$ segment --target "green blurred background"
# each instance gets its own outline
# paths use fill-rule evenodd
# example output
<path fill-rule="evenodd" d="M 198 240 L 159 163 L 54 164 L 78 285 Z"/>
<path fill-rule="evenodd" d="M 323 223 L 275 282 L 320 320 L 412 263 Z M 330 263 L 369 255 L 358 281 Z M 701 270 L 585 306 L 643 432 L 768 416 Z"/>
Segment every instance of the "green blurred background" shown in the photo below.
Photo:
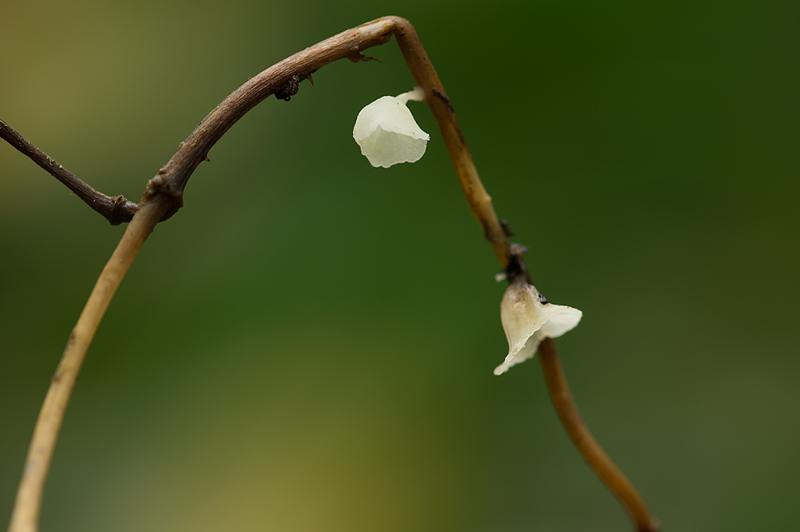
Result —
<path fill-rule="evenodd" d="M 100 190 L 138 200 L 146 183 L 208 111 L 248 78 L 292 53 L 356 24 L 390 13 L 413 21 L 451 97 L 495 207 L 530 249 L 528 263 L 539 288 L 553 301 L 584 310 L 582 325 L 557 343 L 583 416 L 603 446 L 637 485 L 668 531 L 789 530 L 796 526 L 800 470 L 800 365 L 796 336 L 799 289 L 800 2 L 402 2 L 145 1 L 113 4 L 96 0 L 30 2 L 0 7 L 0 116 L 47 153 Z M 466 206 L 431 116 L 422 105 L 412 109 L 432 139 L 422 161 L 385 170 L 371 168 L 350 137 L 360 107 L 383 95 L 404 92 L 414 84 L 394 43 L 372 50 L 382 62 L 339 62 L 323 69 L 288 103 L 271 98 L 251 112 L 220 141 L 187 187 L 184 210 L 157 229 L 134 264 L 92 345 L 66 417 L 45 496 L 43 531 L 627 531 L 627 518 L 572 447 L 554 416 L 537 362 L 528 362 L 497 378 L 491 372 L 507 353 L 498 310 L 504 286 L 492 280 L 499 267 Z M 0 527 L 7 523 L 33 424 L 67 336 L 102 266 L 122 234 L 4 142 L 0 154 Z"/>

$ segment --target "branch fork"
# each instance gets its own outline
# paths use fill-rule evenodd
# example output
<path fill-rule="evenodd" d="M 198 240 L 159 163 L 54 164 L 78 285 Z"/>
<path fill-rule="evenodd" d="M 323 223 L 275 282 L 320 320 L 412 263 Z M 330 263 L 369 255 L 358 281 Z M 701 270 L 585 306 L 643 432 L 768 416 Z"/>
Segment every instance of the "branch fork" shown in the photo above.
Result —
<path fill-rule="evenodd" d="M 37 532 L 45 482 L 65 410 L 86 353 L 108 305 L 141 246 L 157 224 L 175 214 L 183 205 L 183 191 L 194 170 L 207 156 L 214 144 L 248 111 L 272 94 L 287 101 L 298 92 L 300 83 L 334 60 L 347 59 L 356 62 L 372 59 L 363 54 L 364 50 L 387 42 L 394 35 L 418 87 L 422 89 L 448 149 L 465 198 L 510 283 L 521 276 L 530 281 L 523 258 L 525 247 L 509 243 L 507 225 L 498 219 L 489 196 L 480 180 L 449 99 L 413 27 L 408 21 L 397 17 L 384 17 L 345 31 L 289 57 L 249 80 L 209 113 L 147 185 L 140 204 L 133 203 L 121 196 L 106 196 L 83 182 L 26 140 L 4 122 L 0 121 L 0 136 L 64 184 L 86 203 L 113 224 L 130 222 L 120 242 L 102 272 L 71 334 L 37 421 L 12 516 L 9 532 Z M 540 360 L 553 403 L 568 434 L 588 463 L 619 500 L 630 516 L 637 532 L 657 532 L 658 526 L 635 488 L 613 464 L 594 440 L 577 412 L 551 338 L 547 338 L 539 345 Z"/>

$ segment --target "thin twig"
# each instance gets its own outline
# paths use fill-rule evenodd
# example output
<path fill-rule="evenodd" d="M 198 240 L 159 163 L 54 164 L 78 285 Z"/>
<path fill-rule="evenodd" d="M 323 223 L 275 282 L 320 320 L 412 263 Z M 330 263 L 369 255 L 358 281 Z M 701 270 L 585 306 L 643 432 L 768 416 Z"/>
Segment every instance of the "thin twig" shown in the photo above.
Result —
<path fill-rule="evenodd" d="M 450 100 L 413 26 L 406 20 L 396 17 L 389 17 L 396 25 L 395 37 L 407 64 L 418 85 L 425 91 L 425 101 L 429 106 L 436 120 L 450 155 L 465 197 L 470 209 L 482 227 L 485 235 L 503 269 L 507 267 L 511 259 L 510 243 L 494 210 L 491 199 L 480 180 L 470 151 L 462 133 Z"/>
<path fill-rule="evenodd" d="M 404 19 L 397 17 L 384 17 L 343 32 L 292 56 L 260 73 L 230 95 L 200 123 L 148 186 L 148 193 L 166 193 L 174 197 L 174 209 L 168 216 L 181 207 L 183 191 L 193 171 L 207 156 L 210 149 L 234 123 L 257 104 L 273 94 L 286 100 L 298 91 L 300 82 L 309 77 L 320 68 L 336 60 L 346 58 L 355 61 L 368 59 L 361 53 L 370 47 L 385 43 L 393 33 L 416 83 L 425 91 L 426 100 L 439 126 L 470 208 L 481 225 L 502 267 L 507 267 L 509 259 L 509 242 L 492 206 L 491 199 L 481 182 L 447 94 L 412 25 Z"/>
<path fill-rule="evenodd" d="M 479 177 L 455 116 L 451 103 L 414 29 L 408 21 L 395 17 L 385 17 L 343 32 L 286 59 L 253 78 L 228 97 L 203 120 L 154 178 L 149 181 L 141 204 L 122 240 L 103 272 L 72 334 L 36 425 L 13 515 L 10 532 L 37 532 L 44 484 L 65 408 L 83 359 L 101 318 L 124 274 L 144 240 L 158 222 L 171 216 L 181 208 L 184 188 L 196 167 L 205 159 L 212 146 L 247 112 L 271 94 L 287 100 L 298 91 L 300 83 L 322 67 L 338 59 L 366 60 L 362 50 L 387 42 L 394 33 L 406 61 L 418 85 L 425 91 L 426 99 L 440 128 L 470 209 L 481 225 L 501 266 L 512 277 L 525 271 L 522 246 L 510 244 Z M 558 374 L 545 373 L 554 403 L 565 426 L 587 461 L 616 495 L 621 474 L 611 463 L 611 469 L 595 456 L 605 456 L 581 421 L 580 438 L 574 437 L 575 423 L 580 417 L 568 391 L 563 373 L 558 365 Z M 14 145 L 59 179 L 66 176 L 69 183 L 79 183 L 95 192 L 19 136 L 12 136 Z M 650 528 L 639 527 L 638 532 L 654 532 L 657 527 L 630 483 L 624 479 L 636 497 L 619 497 L 637 524 L 649 523 Z M 539 349 L 553 354 L 540 354 L 544 368 L 546 360 L 552 363 L 555 352 L 553 340 L 546 340 Z M 553 394 L 551 381 L 559 384 L 566 393 Z"/>
<path fill-rule="evenodd" d="M 513 280 L 516 275 L 528 275 L 523 256 L 526 250 L 523 246 L 510 243 L 501 223 L 494 210 L 489 196 L 482 184 L 459 126 L 451 103 L 413 27 L 402 19 L 393 19 L 398 27 L 396 37 L 408 65 L 418 84 L 425 90 L 426 99 L 436 119 L 449 152 L 469 207 L 483 228 L 484 232 L 509 280 Z M 539 348 L 540 358 L 552 400 L 561 420 L 570 436 L 589 465 L 613 493 L 619 498 L 626 510 L 632 517 L 639 532 L 657 532 L 658 527 L 635 488 L 607 456 L 594 439 L 582 420 L 568 388 L 566 378 L 559 364 L 553 339 L 546 339 Z"/>
<path fill-rule="evenodd" d="M 184 188 L 195 169 L 206 157 L 213 146 L 239 119 L 260 102 L 272 95 L 288 101 L 297 92 L 301 82 L 312 77 L 317 70 L 337 60 L 346 58 L 356 62 L 368 59 L 361 53 L 370 47 L 386 43 L 397 27 L 392 17 L 376 20 L 345 31 L 289 57 L 255 76 L 230 95 L 205 117 L 153 179 L 148 184 L 145 198 L 159 194 L 173 197 L 173 206 L 167 216 L 171 216 L 181 207 Z"/>
<path fill-rule="evenodd" d="M 366 48 L 387 42 L 396 26 L 392 19 L 380 19 L 344 32 L 290 57 L 253 78 L 227 98 L 207 116 L 154 178 L 149 181 L 142 200 L 124 236 L 102 273 L 71 335 L 37 420 L 13 511 L 9 532 L 34 532 L 38 530 L 44 487 L 53 453 L 68 401 L 87 350 L 113 295 L 141 245 L 157 223 L 172 216 L 182 205 L 183 190 L 194 169 L 206 158 L 209 150 L 233 124 L 258 103 L 273 94 L 287 100 L 296 93 L 300 82 L 311 77 L 314 71 L 338 59 L 347 58 L 355 62 L 367 59 L 361 52 Z M 3 122 L 4 138 L 78 193 L 102 196 L 52 160 Z"/>
<path fill-rule="evenodd" d="M 611 492 L 616 496 L 630 516 L 637 532 L 658 532 L 660 526 L 649 511 L 643 499 L 631 482 L 616 466 L 598 444 L 586 426 L 578 410 L 571 393 L 558 357 L 554 341 L 548 337 L 540 345 L 538 349 L 539 358 L 548 388 L 550 397 L 561 421 L 569 436 L 588 464 L 596 473 Z"/>
<path fill-rule="evenodd" d="M 136 203 L 131 202 L 121 195 L 111 197 L 103 194 L 84 182 L 55 161 L 31 143 L 5 122 L 0 119 L 0 137 L 6 141 L 30 159 L 65 185 L 82 200 L 94 210 L 102 215 L 114 226 L 131 220 L 138 207 Z"/>
<path fill-rule="evenodd" d="M 35 532 L 38 528 L 44 486 L 58 435 L 66 408 L 86 353 L 102 318 L 111 300 L 132 262 L 145 240 L 170 206 L 169 202 L 158 197 L 145 204 L 137 211 L 114 252 L 102 272 L 70 336 L 39 415 L 29 449 L 12 516 L 9 532 Z"/>

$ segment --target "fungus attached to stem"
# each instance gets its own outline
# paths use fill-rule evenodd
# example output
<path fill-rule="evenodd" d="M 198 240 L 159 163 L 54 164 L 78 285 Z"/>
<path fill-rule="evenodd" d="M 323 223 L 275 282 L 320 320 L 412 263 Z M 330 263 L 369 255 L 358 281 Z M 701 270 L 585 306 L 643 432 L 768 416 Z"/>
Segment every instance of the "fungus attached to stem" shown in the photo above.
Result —
<path fill-rule="evenodd" d="M 362 153 L 374 167 L 389 167 L 399 163 L 416 162 L 424 155 L 430 136 L 418 126 L 406 104 L 408 100 L 424 101 L 424 93 L 419 87 L 409 92 L 401 94 L 396 97 L 388 96 L 382 97 L 363 108 L 357 117 L 352 136 L 361 148 Z"/>
<path fill-rule="evenodd" d="M 12 515 L 9 532 L 37 532 L 45 481 L 69 397 L 90 343 L 109 303 L 137 252 L 156 224 L 170 217 L 183 206 L 182 193 L 191 175 L 217 141 L 243 116 L 258 103 L 273 94 L 285 99 L 297 92 L 299 83 L 324 66 L 338 59 L 364 60 L 363 50 L 386 42 L 394 35 L 419 89 L 391 100 L 393 113 L 400 117 L 408 99 L 424 99 L 437 122 L 469 207 L 477 220 L 503 270 L 515 259 L 523 272 L 522 258 L 514 253 L 505 231 L 479 178 L 450 101 L 414 29 L 408 21 L 397 17 L 384 17 L 346 31 L 295 54 L 252 78 L 208 114 L 147 186 L 141 203 L 137 205 L 120 198 L 109 198 L 89 189 L 59 166 L 57 172 L 51 168 L 55 163 L 0 121 L 0 135 L 71 188 L 85 191 L 81 198 L 115 223 L 132 221 L 102 273 L 71 335 L 37 421 Z M 552 338 L 574 327 L 580 318 L 580 311 L 555 305 L 546 310 L 537 308 L 537 304 L 546 305 L 532 286 L 513 279 L 511 297 L 509 321 L 529 322 L 509 336 L 510 351 L 503 370 L 531 355 L 538 344 L 542 352 L 540 357 L 553 401 L 568 432 L 591 467 L 619 498 L 633 519 L 638 532 L 654 532 L 659 528 L 633 487 L 608 459 L 581 422 L 558 362 Z M 428 135 L 407 123 L 403 126 L 365 127 L 367 140 L 378 129 L 409 138 L 414 150 L 404 147 L 394 159 L 416 160 L 424 153 Z M 528 318 L 525 310 L 514 310 L 514 297 L 531 302 L 534 316 Z"/>
<path fill-rule="evenodd" d="M 571 307 L 552 304 L 532 285 L 528 283 L 524 275 L 520 275 L 508 286 L 501 303 L 501 320 L 509 345 L 509 352 L 503 363 L 494 370 L 494 375 L 501 375 L 511 367 L 533 357 L 540 343 L 546 338 L 557 338 L 577 326 L 582 316 L 582 311 Z"/>

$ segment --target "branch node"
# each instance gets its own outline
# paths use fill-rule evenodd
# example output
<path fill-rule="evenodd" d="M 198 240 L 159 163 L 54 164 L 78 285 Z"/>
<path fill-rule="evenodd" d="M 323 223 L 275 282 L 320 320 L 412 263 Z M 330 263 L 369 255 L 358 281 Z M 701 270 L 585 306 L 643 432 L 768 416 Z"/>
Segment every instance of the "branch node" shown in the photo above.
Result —
<path fill-rule="evenodd" d="M 511 237 L 515 236 L 515 234 L 511 228 L 508 220 L 500 220 L 500 223 L 504 233 L 507 237 Z"/>
<path fill-rule="evenodd" d="M 516 277 L 525 276 L 529 283 L 533 284 L 528 273 L 524 260 L 524 254 L 529 250 L 526 246 L 512 242 L 509 247 L 509 254 L 507 266 L 503 270 L 508 281 L 512 283 Z"/>
<path fill-rule="evenodd" d="M 170 206 L 166 211 L 161 221 L 166 220 L 176 213 L 183 205 L 183 190 L 176 188 L 170 179 L 165 178 L 166 171 L 162 168 L 156 177 L 152 178 L 148 183 L 140 205 L 157 197 L 165 198 L 169 201 Z"/>
<path fill-rule="evenodd" d="M 122 195 L 118 195 L 111 198 L 112 201 L 110 210 L 104 215 L 111 225 L 119 225 L 125 222 L 129 222 L 138 208 L 137 204 L 130 201 Z"/>

